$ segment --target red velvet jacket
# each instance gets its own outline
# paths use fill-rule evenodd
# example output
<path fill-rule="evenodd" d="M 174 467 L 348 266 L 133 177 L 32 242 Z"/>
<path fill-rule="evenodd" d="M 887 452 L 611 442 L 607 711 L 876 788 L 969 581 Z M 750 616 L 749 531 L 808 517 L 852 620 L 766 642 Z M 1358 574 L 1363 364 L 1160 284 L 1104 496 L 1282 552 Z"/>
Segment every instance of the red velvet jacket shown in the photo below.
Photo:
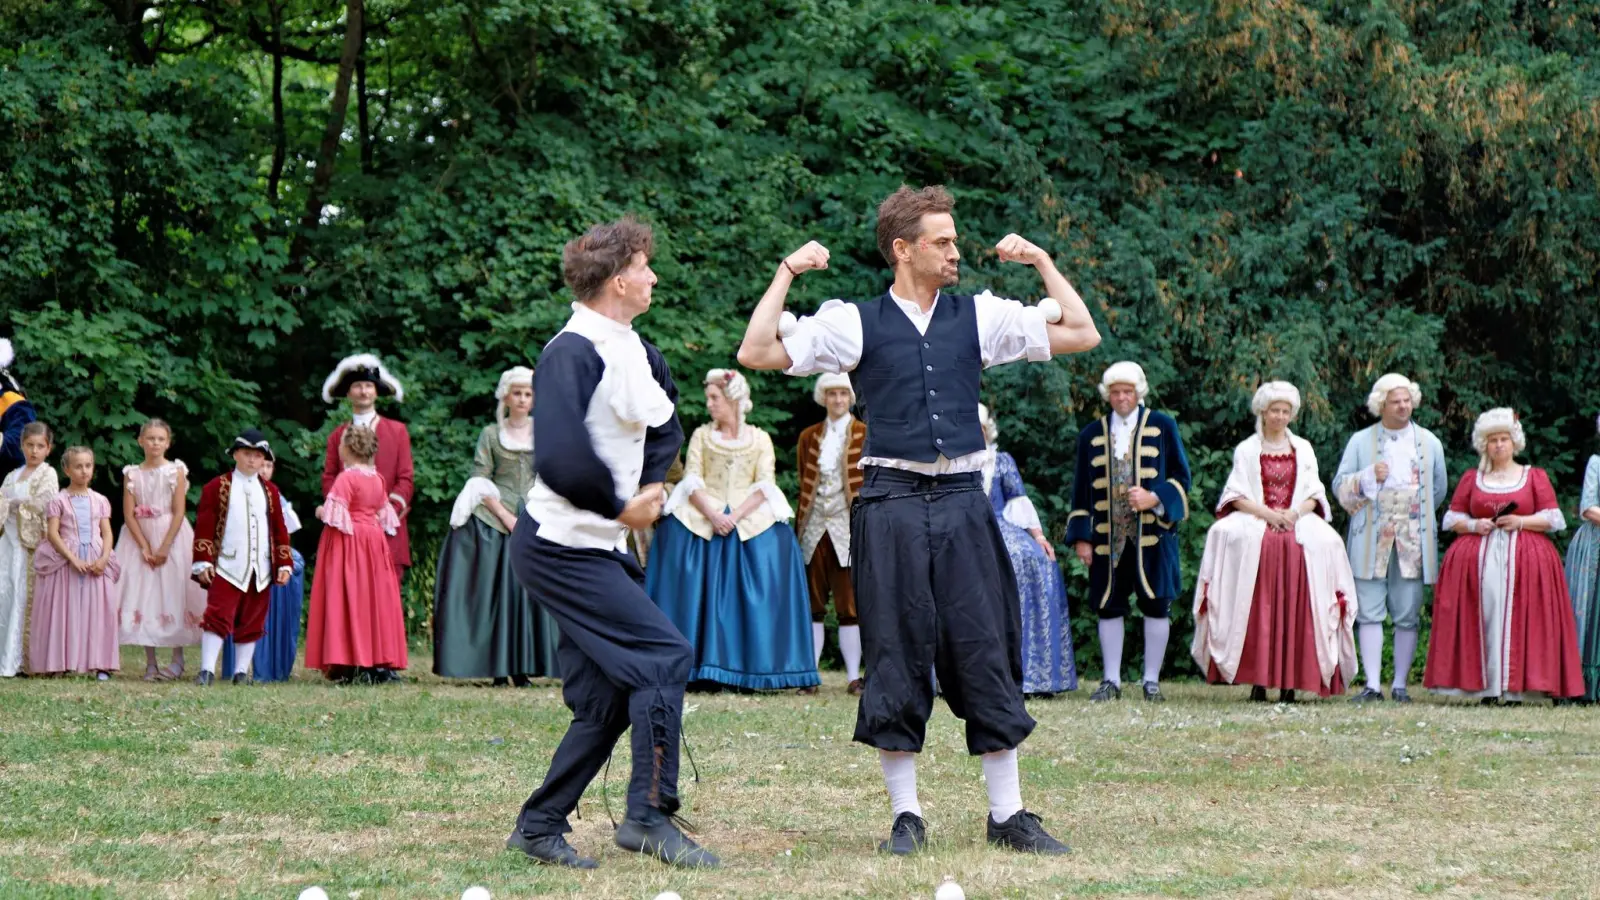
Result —
<path fill-rule="evenodd" d="M 221 548 L 228 515 L 233 471 L 214 477 L 203 488 L 197 511 L 197 518 L 194 531 L 193 564 L 207 563 L 215 567 L 217 554 Z M 270 554 L 274 569 L 269 575 L 269 579 L 275 579 L 278 569 L 294 567 L 290 538 L 284 519 L 280 491 L 269 481 L 262 479 L 261 483 L 267 498 L 267 513 L 271 545 Z"/>
<path fill-rule="evenodd" d="M 378 415 L 375 425 L 378 438 L 378 451 L 373 465 L 384 480 L 389 499 L 400 519 L 400 528 L 388 538 L 392 559 L 397 566 L 409 567 L 411 563 L 408 529 L 408 515 L 414 492 L 414 469 L 411 443 L 406 424 Z M 339 444 L 350 423 L 340 425 L 330 436 L 327 443 L 322 485 L 324 497 L 331 489 L 334 481 L 343 470 L 339 454 Z"/>

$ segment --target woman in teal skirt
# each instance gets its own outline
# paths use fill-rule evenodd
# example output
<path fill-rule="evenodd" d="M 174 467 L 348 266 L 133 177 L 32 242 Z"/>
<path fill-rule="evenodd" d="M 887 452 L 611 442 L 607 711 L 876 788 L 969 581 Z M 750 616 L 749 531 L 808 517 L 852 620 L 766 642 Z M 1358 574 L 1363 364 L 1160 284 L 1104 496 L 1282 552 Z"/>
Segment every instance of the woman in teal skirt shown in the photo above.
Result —
<path fill-rule="evenodd" d="M 450 678 L 492 678 L 497 685 L 529 686 L 532 677 L 560 677 L 556 659 L 557 627 L 547 613 L 529 600 L 511 568 L 508 538 L 534 479 L 534 451 L 532 434 L 533 370 L 516 366 L 502 374 L 495 395 L 498 402 L 496 424 L 486 426 L 479 435 L 470 477 L 452 509 L 451 528 L 439 552 L 434 615 L 434 673 Z"/>
<path fill-rule="evenodd" d="M 646 574 L 646 591 L 695 648 L 695 662 L 689 680 L 748 690 L 773 690 L 820 685 L 812 649 L 810 603 L 803 558 L 791 525 L 792 509 L 774 482 L 775 455 L 770 435 L 744 421 L 751 405 L 747 380 L 734 370 L 712 369 L 705 378 L 705 395 L 712 422 L 697 429 L 689 441 L 683 477 L 664 507 L 665 518 L 658 524 Z"/>
<path fill-rule="evenodd" d="M 1600 455 L 1593 455 L 1588 462 L 1578 508 L 1582 523 L 1569 546 L 1566 563 L 1566 574 L 1575 616 L 1585 689 L 1584 700 L 1593 703 L 1600 692 Z M 1600 418 L 1595 423 L 1600 430 Z"/>

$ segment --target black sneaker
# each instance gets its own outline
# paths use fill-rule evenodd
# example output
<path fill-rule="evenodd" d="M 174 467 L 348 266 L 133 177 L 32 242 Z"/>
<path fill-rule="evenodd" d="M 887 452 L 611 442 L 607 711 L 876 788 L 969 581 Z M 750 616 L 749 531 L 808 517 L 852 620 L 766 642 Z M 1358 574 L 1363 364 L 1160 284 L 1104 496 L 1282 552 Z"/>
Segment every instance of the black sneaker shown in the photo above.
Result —
<path fill-rule="evenodd" d="M 1391 698 L 1394 702 L 1401 703 L 1411 703 L 1412 701 L 1409 695 L 1407 688 L 1403 687 L 1396 687 L 1391 689 Z"/>
<path fill-rule="evenodd" d="M 987 838 L 989 843 L 1021 852 L 1048 855 L 1063 855 L 1071 852 L 1070 848 L 1047 833 L 1043 828 L 1039 816 L 1026 810 L 1020 810 L 1004 823 L 996 823 L 991 814 L 987 819 Z"/>
<path fill-rule="evenodd" d="M 1121 699 L 1121 690 L 1119 686 L 1109 680 L 1104 680 L 1096 691 L 1089 698 L 1091 702 L 1103 702 Z"/>
<path fill-rule="evenodd" d="M 1380 689 L 1369 688 L 1365 688 L 1358 694 L 1349 700 L 1354 704 L 1362 704 L 1376 702 L 1382 702 L 1386 699 Z"/>
<path fill-rule="evenodd" d="M 617 846 L 623 849 L 655 857 L 666 864 L 682 868 L 716 868 L 720 866 L 719 858 L 685 835 L 672 818 L 663 818 L 658 824 L 646 825 L 630 817 L 618 828 L 614 840 Z"/>
<path fill-rule="evenodd" d="M 1149 681 L 1143 682 L 1143 693 L 1144 699 L 1148 702 L 1164 702 L 1167 700 L 1162 693 L 1157 682 Z"/>
<path fill-rule="evenodd" d="M 214 673 L 203 669 L 196 678 L 194 684 L 205 687 L 211 686 L 214 683 L 215 677 Z"/>
<path fill-rule="evenodd" d="M 892 826 L 890 837 L 878 845 L 879 851 L 905 857 L 921 850 L 926 846 L 926 823 L 922 818 L 911 812 L 904 812 L 897 815 Z"/>
<path fill-rule="evenodd" d="M 537 863 L 583 869 L 594 869 L 599 866 L 596 860 L 582 856 L 560 834 L 524 835 L 519 828 L 511 833 L 506 842 L 506 848 L 520 852 Z"/>

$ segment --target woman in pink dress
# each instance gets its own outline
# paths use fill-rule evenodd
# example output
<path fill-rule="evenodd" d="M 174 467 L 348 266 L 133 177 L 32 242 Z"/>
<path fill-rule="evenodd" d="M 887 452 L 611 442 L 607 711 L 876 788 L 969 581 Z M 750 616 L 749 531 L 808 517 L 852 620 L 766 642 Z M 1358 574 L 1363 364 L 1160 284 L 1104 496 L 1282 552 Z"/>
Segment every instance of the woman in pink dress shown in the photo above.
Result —
<path fill-rule="evenodd" d="M 1268 688 L 1278 688 L 1280 702 L 1293 702 L 1298 690 L 1325 697 L 1343 692 L 1356 667 L 1353 632 L 1356 603 L 1354 579 L 1342 539 L 1329 523 L 1331 510 L 1312 445 L 1288 429 L 1302 404 L 1298 389 L 1285 382 L 1269 382 L 1259 388 L 1251 404 L 1257 416 L 1257 433 L 1235 448 L 1233 469 L 1218 502 L 1216 523 L 1209 529 L 1194 600 L 1196 631 L 1190 650 L 1211 683 L 1253 684 L 1251 700 L 1266 701 Z"/>
<path fill-rule="evenodd" d="M 384 482 L 371 463 L 377 451 L 377 435 L 371 428 L 350 427 L 338 445 L 344 468 L 335 480 L 318 515 L 325 524 L 317 553 L 306 641 L 306 665 L 338 681 L 358 679 L 379 683 L 401 679 L 394 671 L 407 668 L 408 659 L 402 602 L 386 538 L 400 527 Z"/>
<path fill-rule="evenodd" d="M 1484 704 L 1519 703 L 1527 696 L 1578 697 L 1584 690 L 1575 626 L 1562 559 L 1548 534 L 1565 530 L 1566 524 L 1546 472 L 1517 462 L 1515 455 L 1525 447 L 1525 434 L 1513 410 L 1501 408 L 1480 415 L 1473 432 L 1473 444 L 1480 454 L 1480 465 L 1461 477 L 1442 527 L 1459 535 L 1445 555 L 1435 595 L 1433 627 L 1424 680 L 1426 688 L 1442 693 L 1481 698 Z"/>
<path fill-rule="evenodd" d="M 109 500 L 88 487 L 94 475 L 95 454 L 86 447 L 68 447 L 61 462 L 71 484 L 52 499 L 47 508 L 46 543 L 40 545 L 34 556 L 36 578 L 28 653 L 29 673 L 96 672 L 102 681 L 119 668 L 118 603 L 115 586 L 121 569 L 112 549 Z"/>

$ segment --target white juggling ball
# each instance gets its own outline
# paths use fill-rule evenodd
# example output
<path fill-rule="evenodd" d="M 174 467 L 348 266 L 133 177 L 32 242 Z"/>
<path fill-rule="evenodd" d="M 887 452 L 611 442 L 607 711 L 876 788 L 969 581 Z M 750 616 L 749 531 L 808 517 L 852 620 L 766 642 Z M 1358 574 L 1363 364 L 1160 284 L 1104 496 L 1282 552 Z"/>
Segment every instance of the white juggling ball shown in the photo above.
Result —
<path fill-rule="evenodd" d="M 479 886 L 471 886 L 465 890 L 461 896 L 461 900 L 491 900 L 491 894 L 486 888 Z"/>
<path fill-rule="evenodd" d="M 665 891 L 656 896 L 655 900 L 682 900 L 681 896 L 677 893 L 672 891 Z"/>
<path fill-rule="evenodd" d="M 1038 307 L 1044 315 L 1045 320 L 1049 323 L 1058 323 L 1063 318 L 1063 311 L 1059 302 L 1053 298 L 1047 297 L 1039 302 Z"/>
<path fill-rule="evenodd" d="M 951 878 L 947 876 L 943 883 L 936 889 L 935 900 L 965 900 L 964 890 Z"/>
<path fill-rule="evenodd" d="M 792 312 L 786 310 L 780 314 L 778 329 L 779 338 L 791 336 L 797 328 L 798 319 Z"/>
<path fill-rule="evenodd" d="M 313 886 L 305 889 L 298 896 L 298 900 L 329 900 L 329 896 L 324 889 L 319 886 Z"/>

